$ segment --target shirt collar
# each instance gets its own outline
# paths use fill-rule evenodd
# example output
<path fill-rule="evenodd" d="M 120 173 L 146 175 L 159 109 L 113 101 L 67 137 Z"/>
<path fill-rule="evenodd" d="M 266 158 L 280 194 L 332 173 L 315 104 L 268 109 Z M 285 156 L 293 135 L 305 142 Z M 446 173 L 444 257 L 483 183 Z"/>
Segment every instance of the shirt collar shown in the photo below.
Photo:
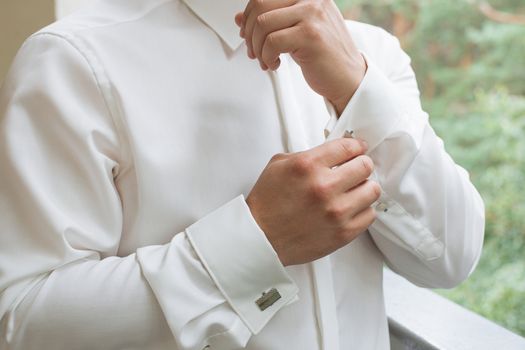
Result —
<path fill-rule="evenodd" d="M 244 10 L 248 0 L 183 0 L 194 13 L 222 38 L 222 39 L 233 51 L 239 47 L 243 40 L 239 35 L 239 27 L 235 24 L 234 19 L 235 14 Z"/>

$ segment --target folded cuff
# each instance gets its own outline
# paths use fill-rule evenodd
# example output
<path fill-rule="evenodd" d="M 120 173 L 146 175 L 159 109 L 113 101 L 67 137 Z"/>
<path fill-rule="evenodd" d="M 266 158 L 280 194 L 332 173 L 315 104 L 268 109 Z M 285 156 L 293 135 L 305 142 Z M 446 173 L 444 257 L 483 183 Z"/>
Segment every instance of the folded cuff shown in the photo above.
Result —
<path fill-rule="evenodd" d="M 329 141 L 343 136 L 346 131 L 351 132 L 354 137 L 364 140 L 368 143 L 369 148 L 369 152 L 379 145 L 394 129 L 396 125 L 406 114 L 395 86 L 373 61 L 368 58 L 366 54 L 362 53 L 367 63 L 368 68 L 360 85 L 339 118 L 331 104 L 327 101 L 327 106 L 331 117 L 325 128 L 325 135 Z"/>
<path fill-rule="evenodd" d="M 253 334 L 257 334 L 275 314 L 284 306 L 295 300 L 298 292 L 298 287 L 286 272 L 276 253 L 264 233 L 256 223 L 244 198 L 240 195 L 187 228 L 186 234 L 203 264 L 216 284 L 232 307 Z"/>

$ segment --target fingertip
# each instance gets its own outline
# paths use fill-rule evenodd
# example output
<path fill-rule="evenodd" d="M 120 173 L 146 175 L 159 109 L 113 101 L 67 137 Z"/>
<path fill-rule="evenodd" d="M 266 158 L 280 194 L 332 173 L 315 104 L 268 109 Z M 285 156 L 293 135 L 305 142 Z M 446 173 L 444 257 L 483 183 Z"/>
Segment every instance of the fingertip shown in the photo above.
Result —
<path fill-rule="evenodd" d="M 246 50 L 247 54 L 247 56 L 251 59 L 253 59 L 250 54 L 250 48 L 247 46 Z"/>
<path fill-rule="evenodd" d="M 280 58 L 277 58 L 277 59 L 273 65 L 272 68 L 272 70 L 276 71 L 280 66 L 281 62 Z"/>
<path fill-rule="evenodd" d="M 243 14 L 244 13 L 240 12 L 235 15 L 235 23 L 238 24 L 236 25 L 240 27 L 242 26 Z"/>
<path fill-rule="evenodd" d="M 252 59 L 255 59 L 256 57 L 254 53 L 253 54 L 253 50 L 250 45 L 248 48 L 248 57 Z"/>

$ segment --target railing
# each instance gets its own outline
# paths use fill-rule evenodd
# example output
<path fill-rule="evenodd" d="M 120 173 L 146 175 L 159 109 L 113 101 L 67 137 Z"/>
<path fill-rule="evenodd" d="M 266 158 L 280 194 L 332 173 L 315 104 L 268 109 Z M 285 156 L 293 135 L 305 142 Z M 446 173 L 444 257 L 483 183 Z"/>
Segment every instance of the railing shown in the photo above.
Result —
<path fill-rule="evenodd" d="M 525 339 L 494 323 L 428 290 L 414 286 L 401 277 L 385 268 L 384 284 L 386 305 L 389 321 L 391 344 L 391 350 L 525 350 Z"/>

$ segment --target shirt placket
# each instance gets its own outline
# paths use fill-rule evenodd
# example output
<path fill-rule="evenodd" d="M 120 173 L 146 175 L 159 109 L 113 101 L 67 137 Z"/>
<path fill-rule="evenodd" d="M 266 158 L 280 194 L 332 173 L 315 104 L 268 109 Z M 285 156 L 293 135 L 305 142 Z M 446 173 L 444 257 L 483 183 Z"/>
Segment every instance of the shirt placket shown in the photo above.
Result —
<path fill-rule="evenodd" d="M 337 313 L 335 299 L 333 278 L 330 257 L 326 256 L 309 264 L 311 271 L 315 293 L 314 298 L 316 305 L 316 315 L 318 327 L 321 334 L 322 350 L 339 350 L 339 337 Z M 276 91 L 277 101 L 280 110 L 281 120 L 285 132 L 288 152 L 297 152 L 306 150 L 310 148 L 307 141 L 304 125 L 299 116 L 299 111 L 293 89 L 289 64 L 289 56 L 282 54 L 280 68 L 276 71 L 271 72 L 272 80 Z"/>

